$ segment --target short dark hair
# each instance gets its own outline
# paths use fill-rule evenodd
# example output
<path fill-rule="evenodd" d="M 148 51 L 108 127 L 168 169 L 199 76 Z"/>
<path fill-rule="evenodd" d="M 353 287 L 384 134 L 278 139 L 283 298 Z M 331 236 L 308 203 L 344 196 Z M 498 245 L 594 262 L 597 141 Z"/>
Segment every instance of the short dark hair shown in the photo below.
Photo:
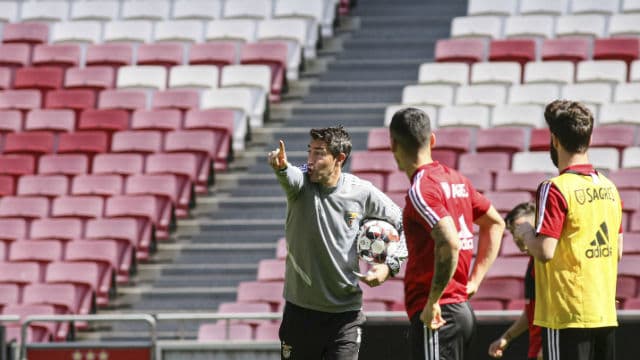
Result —
<path fill-rule="evenodd" d="M 535 214 L 535 205 L 531 202 L 524 202 L 517 205 L 511 210 L 507 214 L 505 217 L 505 223 L 508 228 L 512 226 L 513 222 L 518 218 Z"/>
<path fill-rule="evenodd" d="M 429 116 L 423 111 L 419 109 L 409 107 L 397 111 L 393 116 L 389 127 L 391 136 L 402 148 L 409 150 L 417 150 L 429 144 L 431 133 L 431 122 Z"/>
<path fill-rule="evenodd" d="M 571 153 L 584 153 L 588 149 L 592 133 L 594 120 L 591 111 L 583 104 L 579 102 L 564 100 L 556 100 L 546 106 L 544 116 L 551 133 L 556 137 L 565 150 Z"/>
<path fill-rule="evenodd" d="M 344 165 L 349 157 L 352 148 L 351 137 L 349 133 L 340 125 L 339 126 L 322 128 L 315 128 L 310 130 L 310 135 L 313 140 L 321 140 L 327 144 L 328 151 L 336 158 L 341 152 L 346 155 L 343 165 Z"/>

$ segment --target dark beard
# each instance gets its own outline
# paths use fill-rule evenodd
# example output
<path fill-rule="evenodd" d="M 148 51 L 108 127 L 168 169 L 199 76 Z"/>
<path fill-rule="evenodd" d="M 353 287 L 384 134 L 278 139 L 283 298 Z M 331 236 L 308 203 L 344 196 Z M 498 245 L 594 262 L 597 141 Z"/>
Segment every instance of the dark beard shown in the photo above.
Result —
<path fill-rule="evenodd" d="M 549 151 L 550 155 L 550 157 L 555 167 L 558 168 L 558 153 L 556 149 L 553 146 L 552 142 L 551 142 Z"/>

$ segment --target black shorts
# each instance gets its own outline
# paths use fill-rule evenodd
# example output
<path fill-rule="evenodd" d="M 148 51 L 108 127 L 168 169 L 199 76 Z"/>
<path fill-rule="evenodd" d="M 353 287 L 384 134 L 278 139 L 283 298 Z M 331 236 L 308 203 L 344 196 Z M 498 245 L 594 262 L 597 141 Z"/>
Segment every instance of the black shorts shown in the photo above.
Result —
<path fill-rule="evenodd" d="M 411 324 L 409 337 L 411 349 L 411 360 L 463 360 L 468 352 L 471 341 L 475 334 L 476 324 L 476 318 L 468 302 L 461 303 L 441 305 L 442 315 L 446 323 L 439 329 L 435 331 L 428 329 L 420 319 L 420 311 L 411 318 Z"/>
<path fill-rule="evenodd" d="M 601 328 L 569 328 L 557 330 L 557 329 L 542 328 L 543 352 L 543 358 L 546 360 L 558 360 L 562 359 L 579 360 L 607 360 L 616 358 L 615 345 L 615 327 L 603 327 Z"/>
<path fill-rule="evenodd" d="M 354 360 L 358 358 L 362 332 L 362 325 L 365 321 L 364 314 L 360 311 L 353 311 L 338 313 L 327 313 L 303 308 L 287 302 L 284 310 L 282 322 L 279 331 L 279 336 L 281 344 L 281 359 L 294 360 Z"/>

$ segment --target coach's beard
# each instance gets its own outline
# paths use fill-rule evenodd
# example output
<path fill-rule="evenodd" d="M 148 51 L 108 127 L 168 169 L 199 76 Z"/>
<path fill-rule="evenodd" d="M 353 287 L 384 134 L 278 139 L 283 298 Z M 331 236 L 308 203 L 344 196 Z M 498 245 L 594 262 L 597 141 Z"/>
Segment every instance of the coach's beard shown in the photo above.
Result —
<path fill-rule="evenodd" d="M 553 147 L 553 143 L 551 140 L 549 152 L 550 153 L 550 157 L 555 167 L 558 168 L 558 154 L 557 150 Z"/>

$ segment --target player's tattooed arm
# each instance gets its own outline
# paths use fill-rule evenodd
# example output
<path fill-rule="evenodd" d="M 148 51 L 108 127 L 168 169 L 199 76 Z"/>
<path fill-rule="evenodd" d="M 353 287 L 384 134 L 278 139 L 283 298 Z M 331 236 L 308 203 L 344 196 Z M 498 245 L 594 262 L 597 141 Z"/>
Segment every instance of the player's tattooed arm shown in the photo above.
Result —
<path fill-rule="evenodd" d="M 434 274 L 429 295 L 429 303 L 437 303 L 453 275 L 457 266 L 459 249 L 460 245 L 458 234 L 454 223 L 451 217 L 448 216 L 441 219 L 432 229 L 431 236 L 434 241 L 434 254 L 435 258 L 434 269 Z"/>

